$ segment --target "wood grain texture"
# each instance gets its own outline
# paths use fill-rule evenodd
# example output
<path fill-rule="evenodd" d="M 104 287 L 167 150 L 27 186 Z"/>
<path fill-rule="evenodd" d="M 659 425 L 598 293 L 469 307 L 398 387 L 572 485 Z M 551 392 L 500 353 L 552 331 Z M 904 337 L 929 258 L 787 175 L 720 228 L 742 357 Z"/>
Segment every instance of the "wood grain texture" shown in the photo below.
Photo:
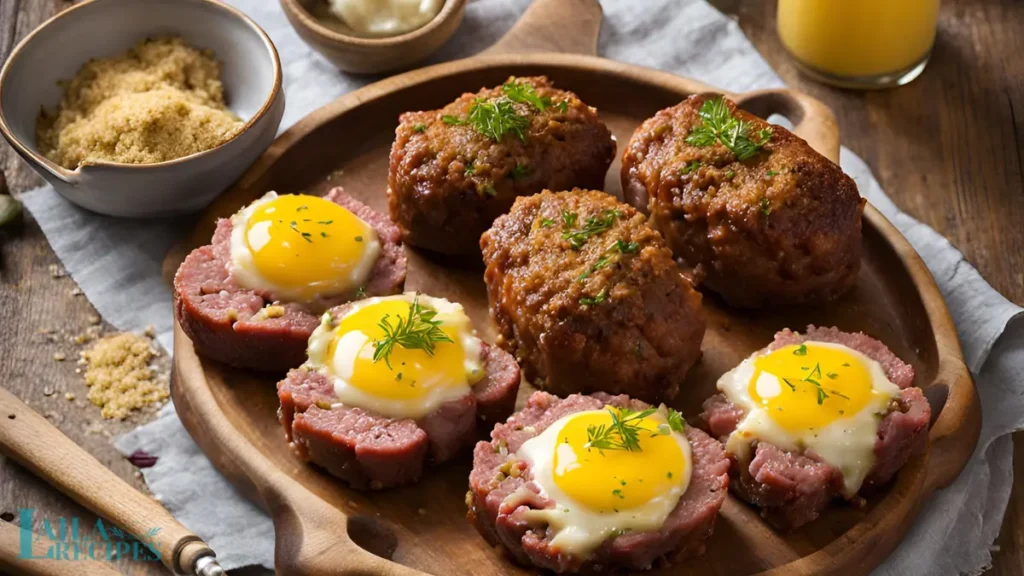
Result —
<path fill-rule="evenodd" d="M 1022 175 L 1024 132 L 1024 40 L 1024 3 L 1016 0 L 943 0 L 938 45 L 924 76 L 905 88 L 875 93 L 844 91 L 818 85 L 798 74 L 783 51 L 774 30 L 774 3 L 761 0 L 710 0 L 723 11 L 734 16 L 754 44 L 787 83 L 824 101 L 837 115 L 844 142 L 871 164 L 884 189 L 902 208 L 948 237 L 995 287 L 1019 305 L 1024 303 L 1024 180 Z M 51 344 L 35 330 L 65 324 L 72 332 L 82 329 L 93 310 L 83 298 L 68 295 L 74 284 L 68 278 L 51 279 L 46 266 L 58 263 L 36 224 L 28 216 L 21 230 L 0 232 L 0 304 L 5 312 L 0 328 L 0 383 L 39 410 L 120 476 L 141 487 L 132 467 L 117 454 L 106 435 L 85 432 L 87 426 L 100 420 L 99 411 L 83 401 L 85 389 L 72 364 L 52 361 L 56 350 L 74 351 L 73 346 Z M 44 516 L 74 515 L 96 519 L 16 465 L 4 461 L 0 465 L 0 513 L 33 506 Z M 0 0 L 0 60 L 5 59 L 14 43 L 49 16 L 71 3 L 57 0 Z M 1024 485 L 1013 494 L 995 556 L 993 575 L 1024 576 Z M 0 143 L 0 165 L 15 193 L 42 182 L 4 143 Z M 118 565 L 122 573 L 161 574 L 159 567 Z M 1016 445 L 1015 471 L 1018 478 L 1024 478 L 1024 441 Z M 134 422 L 105 427 L 114 435 L 134 427 Z M 76 391 L 79 399 L 72 403 L 63 399 L 64 390 Z M 51 397 L 42 394 L 48 384 L 57 390 Z"/>

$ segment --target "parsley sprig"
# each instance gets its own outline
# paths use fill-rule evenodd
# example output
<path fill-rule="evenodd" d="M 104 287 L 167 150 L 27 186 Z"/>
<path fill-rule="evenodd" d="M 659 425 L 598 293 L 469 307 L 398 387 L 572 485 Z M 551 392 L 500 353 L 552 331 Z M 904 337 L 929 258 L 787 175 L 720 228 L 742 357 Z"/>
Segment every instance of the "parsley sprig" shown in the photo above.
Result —
<path fill-rule="evenodd" d="M 584 223 L 583 227 L 575 230 L 571 229 L 577 223 L 577 214 L 563 211 L 563 222 L 566 228 L 562 232 L 562 238 L 569 241 L 570 246 L 575 250 L 580 250 L 588 239 L 611 228 L 622 214 L 617 210 L 607 209 L 601 211 L 598 215 L 589 217 Z"/>
<path fill-rule="evenodd" d="M 627 408 L 616 409 L 607 408 L 613 422 L 609 425 L 590 425 L 587 429 L 588 440 L 584 447 L 588 449 L 593 448 L 600 451 L 607 450 L 621 450 L 633 452 L 638 452 L 642 451 L 640 444 L 640 432 L 645 430 L 641 425 L 642 421 L 657 411 L 654 407 L 637 412 Z M 668 423 L 659 425 L 657 429 L 650 432 L 650 437 L 669 434 L 674 431 L 682 433 L 685 429 L 685 424 L 680 413 L 668 407 Z"/>
<path fill-rule="evenodd" d="M 442 321 L 434 319 L 437 311 L 419 305 L 417 295 L 410 304 L 409 317 L 398 316 L 396 325 L 392 325 L 389 314 L 385 315 L 377 325 L 384 331 L 384 337 L 374 342 L 375 347 L 373 362 L 384 360 L 389 369 L 393 369 L 390 363 L 390 355 L 396 345 L 408 349 L 419 349 L 425 351 L 429 356 L 433 356 L 435 349 L 435 344 L 443 342 L 453 343 L 452 339 L 440 328 Z"/>
<path fill-rule="evenodd" d="M 723 97 L 718 97 L 704 101 L 698 113 L 701 119 L 701 124 L 694 126 L 684 140 L 689 144 L 699 147 L 709 146 L 718 141 L 728 148 L 741 161 L 753 157 L 770 141 L 773 131 L 769 128 L 763 128 L 756 133 L 757 140 L 752 139 L 751 134 L 752 127 L 751 123 L 735 118 L 730 112 Z"/>

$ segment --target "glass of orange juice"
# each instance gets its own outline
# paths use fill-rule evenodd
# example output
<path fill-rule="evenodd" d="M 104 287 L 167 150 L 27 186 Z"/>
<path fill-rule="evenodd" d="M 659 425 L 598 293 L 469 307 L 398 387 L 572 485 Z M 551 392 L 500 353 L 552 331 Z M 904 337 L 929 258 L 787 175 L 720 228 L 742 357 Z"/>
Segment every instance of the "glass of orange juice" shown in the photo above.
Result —
<path fill-rule="evenodd" d="M 884 88 L 909 83 L 923 71 L 929 59 L 937 27 L 939 0 L 778 0 L 777 22 L 780 39 L 802 69 L 810 75 L 824 82 L 850 88 Z"/>

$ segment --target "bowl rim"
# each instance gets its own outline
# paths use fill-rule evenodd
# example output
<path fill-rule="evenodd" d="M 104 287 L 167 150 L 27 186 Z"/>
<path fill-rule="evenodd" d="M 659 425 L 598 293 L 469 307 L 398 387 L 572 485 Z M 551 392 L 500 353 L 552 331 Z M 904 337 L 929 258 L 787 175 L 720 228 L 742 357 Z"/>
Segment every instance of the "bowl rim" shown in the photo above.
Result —
<path fill-rule="evenodd" d="M 328 41 L 339 44 L 369 48 L 393 48 L 400 45 L 412 42 L 430 33 L 435 30 L 456 13 L 464 8 L 467 0 L 445 0 L 440 11 L 432 19 L 422 26 L 408 32 L 395 36 L 373 37 L 362 37 L 342 33 L 325 26 L 304 7 L 299 0 L 279 0 L 285 11 L 290 13 L 309 31 Z"/>
<path fill-rule="evenodd" d="M 0 108 L 0 132 L 18 153 L 28 158 L 61 179 L 71 182 L 80 176 L 83 168 L 106 167 L 140 170 L 173 166 L 213 154 L 229 145 L 251 129 L 269 112 L 281 92 L 283 75 L 280 58 L 276 47 L 268 35 L 254 20 L 237 8 L 216 0 L 191 0 L 196 3 L 204 4 L 223 11 L 240 20 L 260 37 L 272 61 L 274 78 L 272 88 L 260 108 L 231 138 L 212 148 L 174 159 L 161 162 L 142 164 L 101 161 L 84 162 L 72 170 L 58 164 L 18 139 L 10 129 L 1 106 Z M 47 27 L 79 10 L 108 0 L 86 0 L 62 11 L 48 19 L 34 29 L 15 45 L 0 70 L 0 100 L 12 64 L 28 44 Z"/>

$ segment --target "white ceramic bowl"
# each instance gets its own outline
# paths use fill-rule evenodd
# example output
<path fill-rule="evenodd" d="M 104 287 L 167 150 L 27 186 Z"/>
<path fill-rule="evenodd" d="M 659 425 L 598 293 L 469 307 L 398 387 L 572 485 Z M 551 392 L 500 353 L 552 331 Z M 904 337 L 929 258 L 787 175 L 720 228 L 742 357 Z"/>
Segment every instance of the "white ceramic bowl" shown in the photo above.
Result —
<path fill-rule="evenodd" d="M 155 217 L 192 212 L 203 208 L 237 179 L 274 139 L 285 108 L 281 67 L 275 47 L 266 33 L 244 14 L 215 0 L 90 0 L 66 10 L 40 26 L 15 47 L 0 73 L 0 131 L 16 151 L 65 198 L 80 206 L 99 213 L 128 217 Z M 55 109 L 64 93 L 57 81 L 72 78 L 89 58 L 116 56 L 128 50 L 144 38 L 177 35 L 193 46 L 212 50 L 221 65 L 227 106 L 247 123 L 241 132 L 227 142 L 212 149 L 175 160 L 151 164 L 94 163 L 69 171 L 41 155 L 36 146 L 36 123 L 40 108 Z"/>

